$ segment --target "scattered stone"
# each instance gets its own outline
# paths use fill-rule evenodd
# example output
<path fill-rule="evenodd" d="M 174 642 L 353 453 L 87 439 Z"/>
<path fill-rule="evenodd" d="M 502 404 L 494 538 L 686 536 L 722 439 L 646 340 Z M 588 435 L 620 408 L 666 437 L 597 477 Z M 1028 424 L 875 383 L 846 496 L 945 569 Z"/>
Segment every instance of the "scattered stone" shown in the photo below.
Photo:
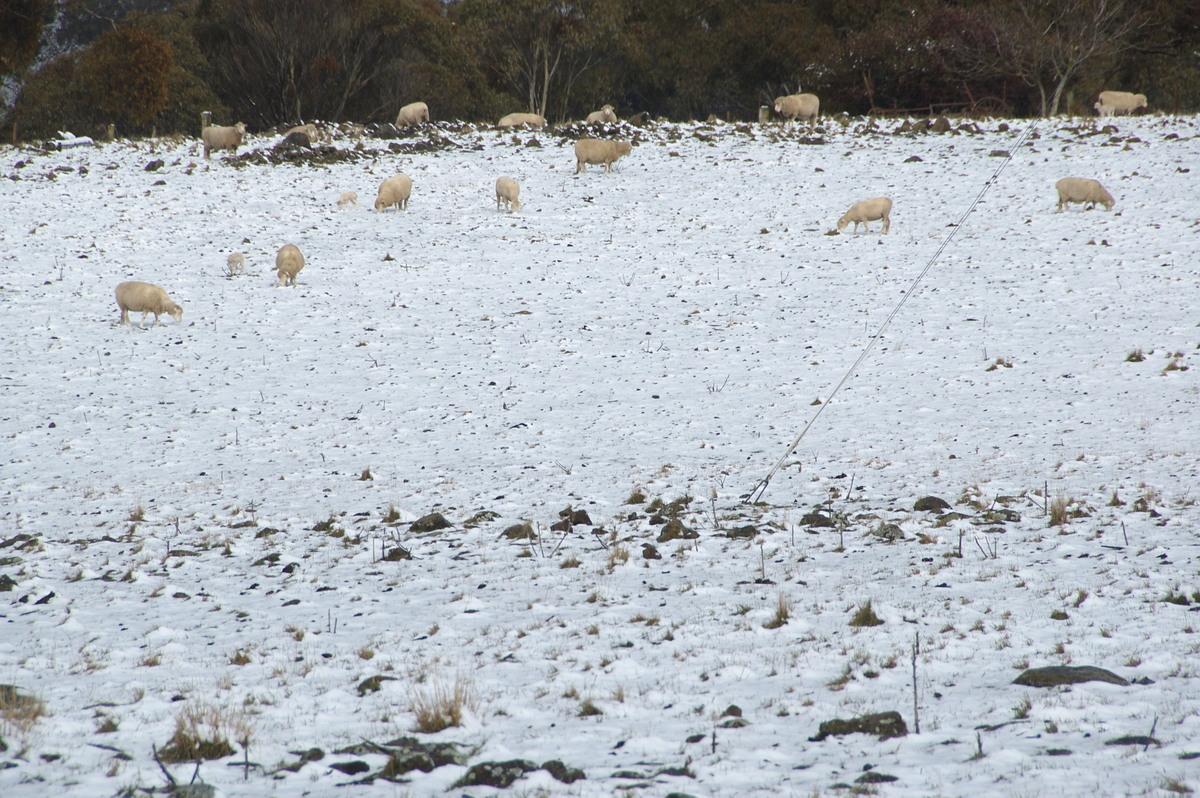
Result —
<path fill-rule="evenodd" d="M 411 551 L 401 546 L 396 545 L 385 553 L 381 560 L 393 562 L 412 559 Z"/>
<path fill-rule="evenodd" d="M 1053 748 L 1045 750 L 1046 755 L 1051 756 L 1066 756 L 1074 754 L 1070 749 L 1060 748 Z"/>
<path fill-rule="evenodd" d="M 587 778 L 583 770 L 568 766 L 559 760 L 551 760 L 543 763 L 542 768 L 551 774 L 551 776 L 560 782 L 570 784 Z"/>
<path fill-rule="evenodd" d="M 840 736 L 853 733 L 861 733 L 874 735 L 883 740 L 907 735 L 907 727 L 900 714 L 894 711 L 871 714 L 851 719 L 836 719 L 820 723 L 818 734 L 809 740 L 819 742 L 830 736 Z"/>
<path fill-rule="evenodd" d="M 743 711 L 738 705 L 732 704 L 722 712 L 721 717 L 737 717 L 739 718 L 743 716 Z"/>
<path fill-rule="evenodd" d="M 912 155 L 905 159 L 903 163 L 923 162 L 923 159 L 916 155 Z"/>
<path fill-rule="evenodd" d="M 662 555 L 654 545 L 647 543 L 643 544 L 643 549 L 642 553 L 643 559 L 652 560 L 662 559 Z"/>
<path fill-rule="evenodd" d="M 935 133 L 944 133 L 952 130 L 951 124 L 949 122 L 945 117 L 939 117 L 929 125 L 928 130 Z"/>
<path fill-rule="evenodd" d="M 580 525 L 591 526 L 592 522 L 588 514 L 585 510 L 573 510 L 569 507 L 559 512 L 559 518 L 568 520 L 573 525 Z"/>
<path fill-rule="evenodd" d="M 815 510 L 806 514 L 800 519 L 800 523 L 806 526 L 813 527 L 831 527 L 835 526 L 834 520 L 819 510 Z"/>
<path fill-rule="evenodd" d="M 482 524 L 490 522 L 500 517 L 499 513 L 492 511 L 480 511 L 467 520 L 462 523 L 465 528 L 472 528 Z"/>
<path fill-rule="evenodd" d="M 204 783 L 193 783 L 189 784 L 176 784 L 171 791 L 172 798 L 215 798 L 217 792 L 214 786 Z"/>
<path fill-rule="evenodd" d="M 758 532 L 757 528 L 753 525 L 748 525 L 737 527 L 726 531 L 726 537 L 734 539 L 751 539 L 757 536 Z"/>
<path fill-rule="evenodd" d="M 989 157 L 997 157 L 1006 158 L 1010 157 L 1010 153 L 1008 150 L 1004 150 L 996 149 L 998 150 L 993 150 L 989 153 Z"/>
<path fill-rule="evenodd" d="M 409 531 L 416 533 L 430 532 L 452 527 L 452 524 L 440 513 L 434 512 L 420 518 L 412 523 Z"/>
<path fill-rule="evenodd" d="M 511 540 L 527 540 L 532 541 L 537 539 L 531 523 L 526 522 L 519 524 L 511 525 L 502 532 L 502 537 Z"/>
<path fill-rule="evenodd" d="M 143 170 L 149 172 L 154 172 L 160 169 L 165 165 L 165 161 L 161 159 L 154 159 L 147 163 Z"/>
<path fill-rule="evenodd" d="M 1111 740 L 1106 742 L 1106 745 L 1135 745 L 1148 746 L 1150 745 L 1161 746 L 1161 742 L 1154 737 L 1142 735 L 1130 735 Z"/>
<path fill-rule="evenodd" d="M 699 537 L 698 533 L 686 526 L 679 519 L 669 519 L 664 525 L 657 538 L 657 542 L 662 543 L 677 539 L 694 539 Z"/>
<path fill-rule="evenodd" d="M 367 763 L 360 760 L 353 760 L 353 761 L 330 763 L 329 767 L 346 775 L 352 776 L 369 771 L 370 767 Z"/>
<path fill-rule="evenodd" d="M 732 718 L 729 718 L 719 724 L 719 728 L 742 728 L 751 724 L 749 721 L 740 717 L 736 717 Z"/>
<path fill-rule="evenodd" d="M 381 688 L 383 682 L 396 680 L 396 677 L 381 675 L 375 675 L 362 680 L 357 686 L 358 694 L 360 697 L 370 693 L 378 692 Z"/>
<path fill-rule="evenodd" d="M 898 781 L 898 777 L 874 771 L 868 771 L 854 781 L 855 783 L 862 784 L 873 784 L 886 783 Z"/>
<path fill-rule="evenodd" d="M 1100 681 L 1128 687 L 1129 682 L 1112 672 L 1101 668 L 1090 666 L 1050 666 L 1047 667 L 1027 669 L 1014 680 L 1013 684 L 1036 687 L 1048 687 L 1096 681 Z"/>
<path fill-rule="evenodd" d="M 312 143 L 307 133 L 300 131 L 296 131 L 289 134 L 283 139 L 275 145 L 276 148 L 297 147 L 311 148 Z"/>
<path fill-rule="evenodd" d="M 17 582 L 8 575 L 4 574 L 0 576 L 0 592 L 10 592 L 16 587 Z"/>
<path fill-rule="evenodd" d="M 511 760 L 504 762 L 484 762 L 471 766 L 463 776 L 453 784 L 452 788 L 472 786 L 489 786 L 503 789 L 509 787 L 519 779 L 524 777 L 526 773 L 539 769 L 537 765 L 527 760 Z"/>
<path fill-rule="evenodd" d="M 1016 511 L 1005 508 L 995 508 L 987 512 L 982 516 L 984 521 L 991 523 L 998 523 L 1019 522 L 1021 518 L 1020 514 Z"/>
<path fill-rule="evenodd" d="M 935 496 L 923 496 L 916 501 L 913 508 L 915 511 L 930 512 L 939 512 L 950 509 L 951 505 L 945 500 Z"/>
<path fill-rule="evenodd" d="M 900 525 L 893 523 L 885 523 L 872 530 L 872 535 L 890 542 L 900 540 L 904 540 L 905 536 Z"/>

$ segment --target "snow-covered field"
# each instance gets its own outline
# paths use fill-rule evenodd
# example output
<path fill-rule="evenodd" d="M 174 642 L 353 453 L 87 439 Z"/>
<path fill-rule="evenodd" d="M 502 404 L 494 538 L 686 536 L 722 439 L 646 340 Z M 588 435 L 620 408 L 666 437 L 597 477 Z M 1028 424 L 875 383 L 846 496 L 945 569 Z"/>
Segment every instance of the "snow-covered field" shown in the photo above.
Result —
<path fill-rule="evenodd" d="M 505 133 L 454 126 L 423 134 L 452 144 L 406 155 L 367 138 L 377 157 L 330 166 L 244 165 L 199 157 L 197 142 L 126 142 L 54 152 L 0 147 L 0 610 L 0 686 L 0 796 L 138 795 L 169 784 L 154 755 L 189 717 L 236 753 L 200 765 L 164 763 L 178 782 L 207 782 L 224 796 L 662 795 L 1155 795 L 1200 789 L 1200 233 L 1200 119 L 1138 117 L 1101 133 L 1092 120 L 1046 120 L 1018 147 L 1025 121 L 981 123 L 982 133 L 891 135 L 899 123 L 825 125 L 822 144 L 779 126 L 663 125 L 645 131 L 614 173 L 576 174 L 570 144 L 549 133 Z M 558 761 L 587 775 L 569 784 L 538 768 L 506 788 L 452 785 L 468 772 L 462 763 L 403 773 L 383 745 L 402 737 L 461 744 L 459 762 Z M 756 503 L 743 501 L 817 411 L 1003 160 L 1013 160 Z M 184 309 L 184 323 L 120 327 L 112 289 L 129 278 L 161 284 Z M 1065 176 L 1096 177 L 1116 196 L 1116 209 L 1055 214 L 1054 181 Z M 1026 667 L 1096 665 L 1132 683 L 1040 688 L 1012 684 Z M 885 194 L 895 201 L 890 234 L 828 234 L 851 202 Z M 891 710 L 903 716 L 907 737 L 817 736 L 820 723 Z M 403 170 L 416 184 L 407 212 L 370 211 L 378 181 Z M 290 241 L 308 258 L 296 288 L 277 287 L 273 255 Z M 414 708 L 461 704 L 461 725 L 423 735 Z M 504 173 L 523 183 L 521 212 L 496 213 L 492 185 Z M 453 526 L 417 533 L 410 523 L 434 512 Z M 225 277 L 226 255 L 246 252 L 247 275 Z M 951 515 L 913 509 L 926 495 L 949 501 Z M 697 535 L 660 541 L 671 516 Z M 868 600 L 882 625 L 849 625 Z M 339 210 L 336 199 L 355 189 L 363 207 Z M 528 521 L 536 541 L 503 535 Z M 568 508 L 579 523 L 552 530 Z M 811 526 L 817 506 L 834 526 Z"/>

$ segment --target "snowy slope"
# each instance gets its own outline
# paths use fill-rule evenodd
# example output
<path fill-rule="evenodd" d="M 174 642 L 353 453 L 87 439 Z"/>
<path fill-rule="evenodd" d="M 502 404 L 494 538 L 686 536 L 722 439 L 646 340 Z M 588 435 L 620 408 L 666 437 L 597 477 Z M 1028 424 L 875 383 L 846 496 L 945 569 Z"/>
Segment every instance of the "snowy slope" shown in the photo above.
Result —
<path fill-rule="evenodd" d="M 0 319 L 6 344 L 0 355 L 0 571 L 17 584 L 0 598 L 0 680 L 44 701 L 46 714 L 29 727 L 0 719 L 0 794 L 104 795 L 167 784 L 154 758 L 187 707 L 207 707 L 251 730 L 249 750 L 201 766 L 198 777 L 230 796 L 441 794 L 467 770 L 458 764 L 356 787 L 329 763 L 360 759 L 377 772 L 387 757 L 336 750 L 413 734 L 413 701 L 457 683 L 469 696 L 465 724 L 426 737 L 474 747 L 469 761 L 558 759 L 588 775 L 568 786 L 539 769 L 508 789 L 456 788 L 449 794 L 801 795 L 835 793 L 871 767 L 898 780 L 873 786 L 883 795 L 1148 795 L 1199 782 L 1200 698 L 1196 675 L 1200 596 L 1199 243 L 1196 204 L 1197 119 L 1141 117 L 1102 134 L 1089 119 L 1046 121 L 1019 147 L 1024 122 L 986 122 L 979 133 L 891 135 L 893 127 L 826 124 L 821 145 L 778 126 L 663 125 L 647 131 L 613 174 L 575 174 L 571 145 L 550 134 L 443 128 L 454 147 L 402 156 L 369 139 L 378 157 L 333 166 L 247 165 L 199 157 L 196 142 L 127 142 L 55 153 L 0 148 Z M 743 502 L 839 382 L 1000 164 L 1014 157 L 756 505 Z M 112 288 L 127 278 L 159 283 L 185 308 L 183 324 L 119 328 Z M 1137 684 L 1031 688 L 1010 683 L 1024 668 L 1058 664 L 1102 666 Z M 882 742 L 861 734 L 811 741 L 823 720 L 899 710 L 910 734 Z M 885 194 L 895 199 L 891 234 L 827 235 L 852 201 Z M 1116 196 L 1116 209 L 1055 214 L 1054 180 L 1094 176 Z M 665 542 L 633 492 L 672 503 L 698 538 Z M 369 211 L 378 181 L 401 170 L 415 181 L 408 212 Z M 292 241 L 308 258 L 296 288 L 277 288 L 273 253 Z M 522 182 L 522 212 L 496 213 L 492 185 L 504 173 Z M 845 520 L 842 531 L 801 522 L 819 504 Z M 961 518 L 912 510 L 924 495 L 945 498 Z M 850 614 L 870 599 L 883 625 L 851 628 Z M 506 527 L 528 521 L 541 536 L 534 545 L 501 537 Z M 565 508 L 586 511 L 593 525 L 551 531 Z M 439 511 L 454 527 L 417 534 L 408 523 Z M 326 755 L 293 773 L 273 771 L 314 746 Z M 245 251 L 248 275 L 224 277 L 226 254 Z M 1078 517 L 1051 527 L 1044 513 L 1056 498 Z M 1105 745 L 1152 729 L 1157 745 Z M 360 697 L 356 685 L 373 674 L 396 677 Z M 344 190 L 358 191 L 363 208 L 337 209 Z M 741 707 L 746 726 L 727 728 L 729 705 Z M 413 559 L 379 561 L 399 544 Z M 897 523 L 902 542 L 872 534 Z M 764 629 L 784 604 L 788 623 Z"/>

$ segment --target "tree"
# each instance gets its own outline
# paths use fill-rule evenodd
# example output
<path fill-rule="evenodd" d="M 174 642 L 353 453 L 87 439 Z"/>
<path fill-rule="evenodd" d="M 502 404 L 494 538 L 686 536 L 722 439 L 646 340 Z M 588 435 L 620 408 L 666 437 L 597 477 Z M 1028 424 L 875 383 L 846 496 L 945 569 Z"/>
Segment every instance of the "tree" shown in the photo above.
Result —
<path fill-rule="evenodd" d="M 148 30 L 136 28 L 118 28 L 101 35 L 81 58 L 77 74 L 82 74 L 92 102 L 96 109 L 133 128 L 144 126 L 166 106 L 168 99 L 168 81 L 174 61 L 172 46 Z"/>
<path fill-rule="evenodd" d="M 0 77 L 22 73 L 31 64 L 36 56 L 46 14 L 50 8 L 50 0 L 5 0 L 0 6 Z"/>

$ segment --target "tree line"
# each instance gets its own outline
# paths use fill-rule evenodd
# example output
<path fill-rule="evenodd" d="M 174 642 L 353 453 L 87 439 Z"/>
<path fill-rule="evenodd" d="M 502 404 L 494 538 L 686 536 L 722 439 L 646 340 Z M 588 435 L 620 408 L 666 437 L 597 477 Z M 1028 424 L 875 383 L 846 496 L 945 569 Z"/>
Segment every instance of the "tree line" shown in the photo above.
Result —
<path fill-rule="evenodd" d="M 1174 112 L 1200 111 L 1200 3 L 1190 0 L 259 0 L 6 0 L 0 7 L 0 75 L 9 87 L 0 115 L 23 138 L 45 137 L 57 130 L 90 131 L 113 122 L 124 135 L 196 131 L 200 110 L 210 110 L 218 123 L 246 122 L 252 130 L 308 121 L 390 122 L 404 103 L 425 100 L 435 119 L 492 120 L 511 111 L 532 111 L 555 121 L 579 118 L 607 102 L 624 115 L 643 111 L 654 117 L 752 119 L 778 95 L 805 91 L 820 95 L 823 112 L 874 113 L 983 112 L 1020 117 L 1088 113 L 1099 90 L 1116 89 L 1147 93 L 1152 109 Z M 89 15 L 100 32 L 83 46 L 35 67 L 43 33 L 65 12 Z"/>

